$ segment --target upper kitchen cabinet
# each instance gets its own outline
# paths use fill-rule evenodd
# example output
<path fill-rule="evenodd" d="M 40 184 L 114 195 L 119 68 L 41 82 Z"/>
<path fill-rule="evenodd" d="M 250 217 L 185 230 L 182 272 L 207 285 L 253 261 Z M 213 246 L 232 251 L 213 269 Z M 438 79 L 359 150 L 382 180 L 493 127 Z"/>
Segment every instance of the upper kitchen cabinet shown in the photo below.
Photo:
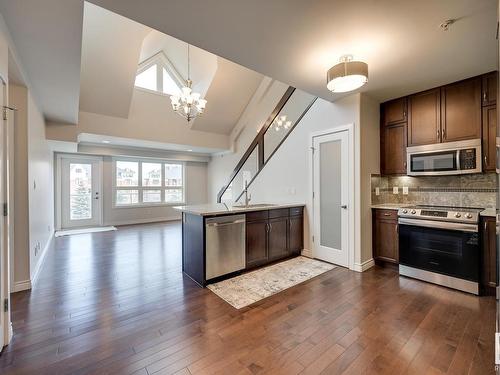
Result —
<path fill-rule="evenodd" d="M 496 105 L 492 105 L 483 107 L 482 124 L 483 128 L 482 133 L 482 142 L 483 164 L 483 172 L 495 172 L 496 168 L 496 146 L 497 120 L 497 116 Z"/>
<path fill-rule="evenodd" d="M 441 142 L 449 142 L 481 138 L 481 78 L 479 77 L 448 85 L 441 88 Z"/>
<path fill-rule="evenodd" d="M 441 140 L 441 132 L 440 119 L 441 115 L 440 106 L 440 89 L 438 88 L 412 95 L 408 99 L 408 146 L 413 146 L 439 143 Z"/>
<path fill-rule="evenodd" d="M 401 123 L 407 121 L 407 101 L 406 97 L 403 98 L 396 99 L 385 103 L 384 102 L 381 108 L 382 122 L 383 126 L 391 125 Z"/>
<path fill-rule="evenodd" d="M 485 106 L 496 105 L 497 94 L 498 78 L 498 72 L 495 71 L 484 75 L 482 79 L 482 105 Z"/>
<path fill-rule="evenodd" d="M 408 146 L 414 146 L 481 138 L 481 77 L 476 77 L 409 96 L 408 102 Z"/>
<path fill-rule="evenodd" d="M 381 175 L 402 174 L 406 174 L 406 153 L 407 137 L 406 133 L 407 125 L 407 97 L 394 100 L 381 104 L 381 124 L 380 131 L 381 153 Z"/>

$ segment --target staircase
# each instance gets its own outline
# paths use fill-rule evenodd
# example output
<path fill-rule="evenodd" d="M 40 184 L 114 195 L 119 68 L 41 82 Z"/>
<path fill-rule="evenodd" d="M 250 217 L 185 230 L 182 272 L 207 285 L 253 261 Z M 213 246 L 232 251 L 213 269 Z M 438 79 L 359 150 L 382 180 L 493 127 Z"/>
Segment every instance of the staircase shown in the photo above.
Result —
<path fill-rule="evenodd" d="M 240 200 L 244 192 L 245 182 L 249 187 L 252 183 L 299 123 L 303 117 L 318 98 L 293 87 L 289 87 L 265 122 L 258 134 L 250 144 L 240 160 L 232 172 L 227 182 L 218 193 L 217 198 L 218 203 L 224 202 L 233 203 Z"/>

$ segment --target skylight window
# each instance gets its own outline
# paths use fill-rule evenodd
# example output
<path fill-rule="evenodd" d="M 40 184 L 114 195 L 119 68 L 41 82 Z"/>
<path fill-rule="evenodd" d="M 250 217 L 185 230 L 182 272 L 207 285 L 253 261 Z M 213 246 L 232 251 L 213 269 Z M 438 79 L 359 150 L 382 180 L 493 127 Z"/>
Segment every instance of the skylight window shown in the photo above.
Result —
<path fill-rule="evenodd" d="M 179 94 L 181 89 L 185 84 L 183 79 L 175 69 L 162 51 L 140 64 L 137 75 L 136 74 L 135 86 L 139 88 L 169 95 Z"/>

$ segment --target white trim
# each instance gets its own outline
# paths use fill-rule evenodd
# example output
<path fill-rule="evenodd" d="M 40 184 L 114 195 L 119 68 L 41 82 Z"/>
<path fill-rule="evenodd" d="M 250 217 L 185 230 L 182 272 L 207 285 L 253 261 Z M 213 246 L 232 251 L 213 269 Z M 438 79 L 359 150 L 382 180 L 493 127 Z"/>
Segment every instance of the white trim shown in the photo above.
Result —
<path fill-rule="evenodd" d="M 14 293 L 22 291 L 31 289 L 31 280 L 24 280 L 22 281 L 15 281 L 12 286 L 11 291 L 11 293 Z"/>
<path fill-rule="evenodd" d="M 178 216 L 176 217 L 165 217 L 149 218 L 141 219 L 119 220 L 111 220 L 110 222 L 106 222 L 106 225 L 120 226 L 123 225 L 145 224 L 152 223 L 166 222 L 175 221 L 180 221 L 182 217 Z"/>
<path fill-rule="evenodd" d="M 41 269 L 44 263 L 49 247 L 51 244 L 54 238 L 54 231 L 52 231 L 41 254 L 34 271 L 34 272 L 29 274 L 31 274 L 31 287 L 33 288 L 35 285 L 37 281 L 40 274 Z"/>
<path fill-rule="evenodd" d="M 82 234 L 94 233 L 110 231 L 116 231 L 117 229 L 116 227 L 112 226 L 102 226 L 98 227 L 92 227 L 84 228 L 72 229 L 57 231 L 55 232 L 54 237 L 60 237 L 69 235 Z"/>
<path fill-rule="evenodd" d="M 180 74 L 172 63 L 168 58 L 162 50 L 154 55 L 145 60 L 139 64 L 136 74 L 136 77 L 154 65 L 158 66 L 157 67 L 156 72 L 156 90 L 153 90 L 133 85 L 136 88 L 148 92 L 152 93 L 159 94 L 170 97 L 171 94 L 163 93 L 163 73 L 162 69 L 164 68 L 175 83 L 181 92 L 182 87 L 187 86 L 187 81 Z"/>
<path fill-rule="evenodd" d="M 358 204 L 357 203 L 354 196 L 355 190 L 355 173 L 354 169 L 355 163 L 355 146 L 354 137 L 355 128 L 354 123 L 349 123 L 347 124 L 324 130 L 310 133 L 310 147 L 314 148 L 314 138 L 340 132 L 347 131 L 348 133 L 349 159 L 349 181 L 348 214 L 349 238 L 348 253 L 349 269 L 354 270 L 355 266 L 355 215 Z M 315 232 L 314 213 L 314 202 L 313 198 L 314 184 L 314 157 L 312 152 L 309 152 L 309 161 L 311 168 L 311 176 L 310 189 L 308 201 L 308 205 L 312 207 L 311 220 L 310 240 L 313 248 L 314 249 L 313 236 Z M 311 251 L 314 258 L 315 257 L 314 250 Z"/>
<path fill-rule="evenodd" d="M 372 258 L 362 263 L 354 263 L 354 267 L 351 269 L 357 272 L 363 272 L 369 269 L 375 265 L 374 259 Z"/>

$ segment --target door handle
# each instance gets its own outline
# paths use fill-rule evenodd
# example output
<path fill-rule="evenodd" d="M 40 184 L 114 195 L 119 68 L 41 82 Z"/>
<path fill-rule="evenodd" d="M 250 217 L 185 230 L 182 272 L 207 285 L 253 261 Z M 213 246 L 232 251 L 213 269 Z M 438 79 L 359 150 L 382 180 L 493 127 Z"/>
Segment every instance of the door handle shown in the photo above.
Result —
<path fill-rule="evenodd" d="M 342 210 L 343 209 L 347 209 L 349 207 L 346 205 L 341 205 Z"/>

